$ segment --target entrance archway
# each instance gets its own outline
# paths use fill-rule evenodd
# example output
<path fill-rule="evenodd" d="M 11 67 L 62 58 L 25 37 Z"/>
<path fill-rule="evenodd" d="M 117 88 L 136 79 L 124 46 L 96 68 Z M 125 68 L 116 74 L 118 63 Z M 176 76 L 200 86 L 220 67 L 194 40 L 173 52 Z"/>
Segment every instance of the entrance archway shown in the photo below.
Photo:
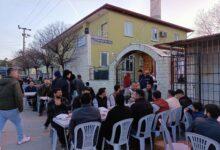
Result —
<path fill-rule="evenodd" d="M 150 56 L 147 54 L 143 52 L 137 51 L 131 51 L 123 56 L 117 64 L 116 67 L 116 82 L 120 84 L 123 83 L 123 80 L 126 73 L 129 73 L 131 76 L 131 81 L 134 82 L 138 81 L 138 77 L 139 78 L 137 73 L 139 69 L 146 71 L 144 70 L 148 70 L 152 75 L 156 76 L 156 63 L 154 59 Z"/>
<path fill-rule="evenodd" d="M 155 71 L 153 72 L 158 82 L 158 88 L 162 93 L 163 97 L 167 98 L 166 97 L 168 89 L 170 89 L 170 55 L 169 51 L 164 50 L 151 46 L 144 44 L 132 44 L 128 46 L 123 50 L 119 53 L 118 52 L 117 56 L 111 65 L 110 69 L 110 73 L 109 75 L 110 77 L 114 77 L 113 79 L 115 82 L 120 79 L 117 79 L 117 68 L 120 63 L 125 58 L 130 55 L 135 53 L 142 54 L 149 57 L 154 61 L 154 65 L 153 67 Z"/>

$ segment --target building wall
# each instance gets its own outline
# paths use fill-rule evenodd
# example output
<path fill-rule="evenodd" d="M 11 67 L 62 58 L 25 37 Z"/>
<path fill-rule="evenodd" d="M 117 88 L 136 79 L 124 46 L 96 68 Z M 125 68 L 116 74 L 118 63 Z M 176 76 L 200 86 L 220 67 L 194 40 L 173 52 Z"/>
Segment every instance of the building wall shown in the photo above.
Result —
<path fill-rule="evenodd" d="M 89 25 L 91 35 L 100 35 L 101 25 L 101 24 L 106 23 L 107 23 L 108 35 L 107 39 L 112 41 L 114 43 L 112 44 L 93 43 L 92 46 L 92 66 L 99 67 L 100 65 L 100 52 L 109 52 L 110 62 L 112 62 L 117 54 L 123 50 L 126 46 L 132 43 L 139 43 L 153 45 L 159 43 L 169 42 L 174 41 L 174 34 L 176 33 L 178 34 L 180 39 L 186 39 L 187 35 L 187 33 L 183 31 L 175 29 L 158 24 L 146 21 L 129 16 L 124 15 L 116 12 L 108 11 L 105 15 L 101 16 Z M 167 36 L 168 37 L 164 38 L 159 37 L 159 41 L 154 43 L 151 39 L 151 32 L 152 28 L 157 28 L 159 32 L 160 31 L 164 31 L 167 32 Z M 124 23 L 125 21 L 129 21 L 133 23 L 134 30 L 133 35 L 133 37 L 128 37 L 124 36 Z"/>
<path fill-rule="evenodd" d="M 84 81 L 88 81 L 89 79 L 89 60 L 91 48 L 91 39 L 90 35 L 86 35 L 85 38 L 85 45 L 76 49 L 76 51 L 73 57 L 73 60 L 65 65 L 65 68 L 70 70 L 76 75 L 80 74 L 81 76 L 82 74 L 82 78 Z"/>

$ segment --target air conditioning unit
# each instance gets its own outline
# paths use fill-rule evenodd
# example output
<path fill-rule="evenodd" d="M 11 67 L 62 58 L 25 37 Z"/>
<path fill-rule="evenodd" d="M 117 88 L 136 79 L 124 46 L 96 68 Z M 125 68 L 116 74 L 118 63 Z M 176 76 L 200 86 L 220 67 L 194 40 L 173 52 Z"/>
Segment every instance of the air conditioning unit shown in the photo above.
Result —
<path fill-rule="evenodd" d="M 167 37 L 167 32 L 161 31 L 160 32 L 160 37 Z"/>

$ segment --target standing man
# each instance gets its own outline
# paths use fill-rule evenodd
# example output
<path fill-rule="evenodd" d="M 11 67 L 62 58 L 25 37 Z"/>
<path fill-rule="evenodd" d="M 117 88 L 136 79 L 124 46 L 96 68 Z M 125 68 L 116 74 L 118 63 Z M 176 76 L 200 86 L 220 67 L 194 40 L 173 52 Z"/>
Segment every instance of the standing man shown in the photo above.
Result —
<path fill-rule="evenodd" d="M 77 75 L 77 79 L 76 79 L 73 81 L 73 85 L 76 90 L 79 96 L 80 95 L 82 94 L 82 90 L 83 90 L 85 86 L 82 80 L 82 79 L 81 75 Z"/>
<path fill-rule="evenodd" d="M 2 135 L 2 131 L 7 120 L 10 120 L 15 126 L 17 131 L 17 135 L 18 143 L 19 145 L 30 141 L 30 137 L 28 137 L 24 136 L 23 131 L 21 124 L 21 121 L 20 114 L 23 110 L 23 97 L 21 89 L 19 83 L 19 77 L 18 70 L 14 68 L 9 68 L 7 71 L 8 77 L 0 80 L 0 139 Z M 0 148 L 1 150 L 1 146 Z"/>
<path fill-rule="evenodd" d="M 142 69 L 138 70 L 139 80 L 140 88 L 142 89 L 146 88 L 147 83 L 146 82 L 145 76 L 142 70 L 140 70 Z"/>
<path fill-rule="evenodd" d="M 148 84 L 152 84 L 151 85 L 153 88 L 154 81 L 153 77 L 151 75 L 149 70 L 146 70 L 144 76 L 145 74 L 146 85 Z"/>
<path fill-rule="evenodd" d="M 48 97 L 52 98 L 53 94 L 52 95 L 51 82 L 49 79 L 45 79 L 44 82 L 44 84 L 39 88 L 38 93 L 40 97 Z M 40 105 L 39 112 L 39 116 L 42 116 L 43 114 L 44 109 L 45 105 L 45 100 L 41 99 L 40 100 Z"/>

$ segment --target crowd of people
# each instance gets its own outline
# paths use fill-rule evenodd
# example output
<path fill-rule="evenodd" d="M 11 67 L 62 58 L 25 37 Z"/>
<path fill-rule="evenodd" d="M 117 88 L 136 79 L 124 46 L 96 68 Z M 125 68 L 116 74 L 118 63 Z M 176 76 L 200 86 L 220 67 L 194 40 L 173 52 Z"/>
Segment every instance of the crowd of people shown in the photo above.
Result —
<path fill-rule="evenodd" d="M 57 132 L 62 148 L 67 147 L 64 137 L 63 128 L 54 122 L 53 118 L 61 114 L 67 114 L 71 116 L 71 120 L 69 126 L 70 134 L 69 138 L 74 142 L 74 129 L 78 124 L 94 121 L 102 122 L 98 140 L 97 149 L 101 149 L 101 146 L 103 138 L 110 140 L 113 126 L 116 122 L 129 118 L 133 118 L 133 120 L 131 132 L 136 132 L 138 127 L 138 121 L 143 117 L 152 113 L 157 114 L 161 112 L 182 107 L 182 110 L 190 113 L 194 121 L 187 131 L 193 132 L 204 135 L 217 141 L 220 143 L 220 123 L 216 120 L 220 115 L 220 111 L 219 106 L 212 104 L 208 104 L 204 106 L 199 102 L 192 102 L 192 100 L 184 94 L 183 90 L 179 89 L 175 91 L 169 89 L 167 98 L 163 98 L 155 83 L 156 80 L 146 71 L 139 70 L 139 81 L 132 83 L 128 72 L 125 76 L 123 85 L 116 84 L 113 88 L 114 92 L 108 95 L 105 87 L 100 88 L 96 94 L 88 82 L 85 85 L 80 74 L 76 77 L 70 70 L 64 70 L 63 75 L 58 71 L 54 72 L 54 80 L 45 79 L 43 84 L 35 85 L 34 81 L 30 80 L 29 85 L 25 88 L 24 92 L 36 92 L 36 95 L 27 97 L 29 105 L 33 107 L 33 111 L 37 111 L 37 94 L 39 97 L 47 96 L 51 98 L 46 109 L 47 113 L 47 119 L 44 125 L 46 130 L 51 125 Z M 23 136 L 23 132 L 20 124 L 20 120 L 19 112 L 23 111 L 22 91 L 18 81 L 18 74 L 16 69 L 10 68 L 8 71 L 9 77 L 0 80 L 0 129 L 1 135 L 6 120 L 9 119 L 15 124 L 18 132 L 18 143 L 21 144 L 29 141 L 30 137 Z M 106 119 L 102 121 L 99 109 L 101 107 L 109 110 Z M 40 99 L 39 116 L 42 116 L 45 109 L 45 101 Z M 210 132 L 206 132 L 208 128 Z"/>

